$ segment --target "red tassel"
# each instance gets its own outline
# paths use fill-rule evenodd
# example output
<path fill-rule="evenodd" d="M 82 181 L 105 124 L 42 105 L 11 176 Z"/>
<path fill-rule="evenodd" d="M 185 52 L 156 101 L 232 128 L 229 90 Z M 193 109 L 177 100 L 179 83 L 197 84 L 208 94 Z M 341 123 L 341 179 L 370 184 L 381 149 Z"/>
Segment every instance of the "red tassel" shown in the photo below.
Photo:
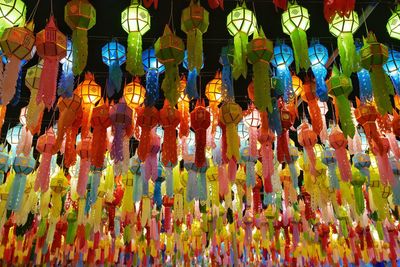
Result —
<path fill-rule="evenodd" d="M 206 142 L 207 138 L 206 137 L 207 129 L 210 125 L 210 114 L 204 106 L 204 100 L 198 100 L 196 104 L 196 108 L 192 111 L 190 115 L 191 121 L 191 125 L 195 133 L 196 148 L 195 155 L 195 162 L 196 166 L 200 168 L 204 166 L 206 162 L 205 154 Z"/>

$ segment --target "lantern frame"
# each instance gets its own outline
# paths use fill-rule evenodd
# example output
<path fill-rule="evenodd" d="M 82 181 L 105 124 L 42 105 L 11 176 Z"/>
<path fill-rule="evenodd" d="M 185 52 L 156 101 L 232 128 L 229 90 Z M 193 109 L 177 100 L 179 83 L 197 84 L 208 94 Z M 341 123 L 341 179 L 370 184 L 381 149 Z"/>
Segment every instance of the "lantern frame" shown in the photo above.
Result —
<path fill-rule="evenodd" d="M 328 51 L 326 47 L 318 43 L 317 43 L 308 48 L 308 52 L 311 65 L 311 66 L 324 65 L 326 64 L 329 58 L 329 56 Z"/>
<path fill-rule="evenodd" d="M 333 19 L 331 23 L 329 23 L 329 29 L 330 33 L 336 37 L 343 33 L 349 33 L 354 34 L 357 29 L 358 29 L 359 25 L 359 19 L 358 14 L 354 11 L 353 11 L 348 15 L 350 16 L 340 16 L 337 12 Z"/>
<path fill-rule="evenodd" d="M 102 60 L 105 65 L 110 66 L 115 62 L 118 62 L 119 65 L 125 64 L 126 60 L 126 51 L 125 47 L 121 44 L 113 40 L 102 47 Z"/>
<path fill-rule="evenodd" d="M 207 83 L 205 90 L 205 94 L 208 99 L 210 103 L 217 103 L 217 104 L 221 103 L 223 97 L 222 96 L 222 84 L 221 73 L 219 72 L 217 72 L 215 76 L 211 81 Z"/>
<path fill-rule="evenodd" d="M 21 0 L 0 0 L 0 16 L 1 24 L 4 24 L 5 26 L 0 28 L 4 28 L 3 29 L 23 24 L 25 20 L 26 12 L 26 7 L 25 3 Z"/>
<path fill-rule="evenodd" d="M 294 60 L 294 56 L 293 51 L 291 47 L 285 44 L 274 45 L 274 55 L 271 61 L 271 63 L 274 67 L 279 68 L 284 68 L 290 66 Z"/>
<path fill-rule="evenodd" d="M 93 105 L 97 103 L 101 98 L 102 96 L 101 92 L 102 94 L 101 86 L 96 83 L 92 75 L 90 75 L 76 88 L 74 93 L 81 97 L 83 105 L 84 104 L 89 104 Z"/>
<path fill-rule="evenodd" d="M 150 48 L 145 50 L 142 52 L 142 61 L 144 69 L 147 73 L 150 69 L 155 69 L 160 74 L 164 72 L 165 70 L 165 66 L 157 59 L 154 48 Z"/>
<path fill-rule="evenodd" d="M 397 5 L 396 10 L 393 12 L 386 25 L 386 28 L 388 33 L 391 38 L 398 39 L 400 40 L 400 5 Z"/>
<path fill-rule="evenodd" d="M 246 8 L 245 4 L 241 5 L 243 6 L 238 6 L 229 13 L 227 17 L 226 24 L 229 33 L 233 36 L 240 32 L 247 34 L 248 36 L 251 35 L 256 27 L 257 23 L 257 19 L 252 11 Z"/>
<path fill-rule="evenodd" d="M 307 9 L 297 4 L 293 4 L 295 5 L 290 5 L 286 11 L 282 14 L 281 18 L 282 28 L 284 33 L 288 35 L 289 35 L 297 29 L 297 28 L 302 30 L 305 31 L 310 27 L 310 24 L 309 13 Z"/>
<path fill-rule="evenodd" d="M 121 23 L 122 27 L 127 33 L 134 32 L 138 32 L 142 35 L 144 35 L 150 28 L 151 24 L 151 20 L 150 15 L 147 9 L 141 5 L 137 3 L 133 3 L 121 12 Z"/>

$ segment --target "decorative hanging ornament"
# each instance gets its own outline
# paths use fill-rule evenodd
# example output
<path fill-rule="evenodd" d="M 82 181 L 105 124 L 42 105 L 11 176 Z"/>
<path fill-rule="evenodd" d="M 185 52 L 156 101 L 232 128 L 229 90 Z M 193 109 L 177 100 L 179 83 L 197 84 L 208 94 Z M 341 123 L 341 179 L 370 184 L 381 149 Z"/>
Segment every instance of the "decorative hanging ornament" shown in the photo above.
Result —
<path fill-rule="evenodd" d="M 134 81 L 128 84 L 124 87 L 124 91 L 123 94 L 125 102 L 132 110 L 134 110 L 138 107 L 145 101 L 145 96 L 147 99 L 146 89 L 141 85 L 140 80 L 137 76 Z"/>
<path fill-rule="evenodd" d="M 65 35 L 59 31 L 55 23 L 54 16 L 50 16 L 49 20 L 44 30 L 40 31 L 36 36 L 36 41 L 35 43 L 38 55 L 44 59 L 42 75 L 39 86 L 39 91 L 37 95 L 37 103 L 43 102 L 48 110 L 50 110 L 55 102 L 56 96 L 57 79 L 60 60 L 66 56 L 67 48 L 67 39 Z"/>
<path fill-rule="evenodd" d="M 307 31 L 310 25 L 310 21 L 308 11 L 307 9 L 299 5 L 295 2 L 294 4 L 289 4 L 288 9 L 282 13 L 281 21 L 284 34 L 290 35 L 290 36 L 293 47 L 297 74 L 300 70 L 300 68 L 307 71 L 310 65 L 310 61 L 308 55 L 308 47 L 306 31 Z"/>
<path fill-rule="evenodd" d="M 346 16 L 347 18 L 354 9 L 355 5 L 355 0 L 324 0 L 324 14 L 325 18 L 328 23 L 331 23 L 334 18 L 336 14 L 338 14 L 342 17 Z"/>
<path fill-rule="evenodd" d="M 312 81 L 307 81 L 303 84 L 303 88 L 301 91 L 301 96 L 302 100 L 306 102 L 308 104 L 308 108 L 311 120 L 312 128 L 314 132 L 318 135 L 320 134 L 323 128 L 323 119 L 321 115 L 321 111 L 319 107 L 315 90 L 315 86 L 316 84 Z"/>
<path fill-rule="evenodd" d="M 66 23 L 71 29 L 73 31 L 72 35 L 73 49 L 73 73 L 77 75 L 81 74 L 85 68 L 87 63 L 88 49 L 88 44 L 87 31 L 93 27 L 96 23 L 96 9 L 92 6 L 88 0 L 70 0 L 65 7 L 64 15 L 64 19 Z"/>
<path fill-rule="evenodd" d="M 373 32 L 369 32 L 367 38 L 364 38 L 364 46 L 360 49 L 361 61 L 361 65 L 366 69 L 370 71 L 370 74 L 374 99 L 377 106 L 378 111 L 383 115 L 387 113 L 391 113 L 392 109 L 391 101 L 389 96 L 394 94 L 392 85 L 389 79 L 385 74 L 382 67 L 386 62 L 388 58 L 388 49 L 384 44 L 378 43 L 375 35 Z"/>
<path fill-rule="evenodd" d="M 372 101 L 373 93 L 372 84 L 370 74 L 368 70 L 364 68 L 360 68 L 357 72 L 357 74 L 359 85 L 360 92 L 359 95 L 360 99 L 363 103 Z M 356 48 L 359 55 L 360 57 L 360 50 L 362 47 L 362 43 L 358 41 L 356 41 Z"/>
<path fill-rule="evenodd" d="M 206 141 L 207 137 L 206 134 L 207 129 L 210 125 L 210 114 L 207 110 L 204 105 L 204 100 L 202 99 L 197 100 L 195 109 L 190 113 L 190 118 L 191 126 L 195 133 L 195 143 L 196 147 L 195 152 L 195 163 L 198 168 L 202 168 L 206 163 L 205 151 L 206 145 Z"/>
<path fill-rule="evenodd" d="M 120 92 L 122 80 L 122 76 L 123 74 L 120 66 L 126 62 L 126 51 L 125 47 L 113 39 L 112 41 L 108 43 L 102 47 L 102 59 L 103 63 L 109 67 L 109 73 L 107 83 L 107 95 L 110 97 Z"/>
<path fill-rule="evenodd" d="M 1 0 L 0 3 L 0 36 L 1 36 L 5 29 L 10 28 L 16 26 L 21 26 L 25 24 L 26 8 L 25 3 L 21 0 Z"/>
<path fill-rule="evenodd" d="M 315 131 L 311 128 L 307 122 L 303 122 L 297 129 L 298 137 L 299 144 L 304 147 L 308 159 L 310 164 L 311 173 L 316 176 L 316 156 L 314 151 L 314 147 L 318 140 L 318 137 Z"/>
<path fill-rule="evenodd" d="M 144 70 L 146 73 L 146 91 L 145 106 L 154 106 L 159 98 L 159 75 L 163 73 L 165 69 L 164 65 L 159 62 L 155 54 L 155 51 L 152 47 L 142 52 L 142 59 Z"/>
<path fill-rule="evenodd" d="M 175 106 L 179 98 L 179 90 L 178 92 L 179 84 L 178 65 L 181 63 L 184 57 L 184 44 L 181 38 L 172 33 L 172 32 L 168 25 L 166 25 L 164 31 L 164 35 L 157 39 L 155 46 L 155 52 L 156 56 L 161 63 L 165 65 L 166 70 L 164 79 L 162 85 L 162 90 L 163 88 L 165 98 L 168 99 L 171 106 Z"/>
<path fill-rule="evenodd" d="M 280 81 L 281 85 L 283 89 L 283 98 L 285 103 L 288 103 L 293 96 L 292 77 L 290 72 L 289 67 L 292 63 L 294 59 L 293 55 L 293 51 L 290 47 L 285 44 L 276 44 L 274 48 L 274 54 L 273 58 L 271 62 L 276 69 L 276 76 Z"/>
<path fill-rule="evenodd" d="M 4 54 L 8 59 L 3 75 L 4 79 L 0 82 L 0 99 L 2 105 L 7 105 L 13 97 L 16 91 L 17 80 L 20 69 L 21 63 L 24 60 L 30 60 L 33 56 L 36 50 L 34 46 L 35 44 L 35 37 L 33 31 L 34 26 L 33 22 L 29 22 L 23 27 L 12 27 L 5 30 L 0 40 L 0 47 Z"/>
<path fill-rule="evenodd" d="M 346 76 L 350 77 L 351 73 L 357 71 L 358 65 L 358 59 L 354 42 L 353 37 L 354 32 L 358 29 L 359 25 L 359 19 L 357 14 L 354 10 L 347 16 L 341 16 L 340 14 L 336 13 L 331 23 L 329 23 L 329 30 L 331 34 L 337 38 L 340 60 L 343 72 Z"/>
<path fill-rule="evenodd" d="M 69 38 L 67 41 L 66 55 L 60 62 L 62 65 L 62 71 L 58 86 L 57 94 L 60 96 L 65 97 L 71 97 L 73 93 L 75 78 L 74 80 L 73 65 L 73 46 L 72 42 Z"/>
<path fill-rule="evenodd" d="M 314 43 L 308 50 L 309 59 L 310 59 L 311 68 L 315 78 L 316 88 L 316 93 L 320 101 L 324 102 L 328 101 L 328 90 L 326 84 L 325 79 L 327 75 L 327 70 L 325 65 L 329 58 L 328 51 L 326 47 L 318 43 Z"/>
<path fill-rule="evenodd" d="M 42 71 L 42 67 L 41 63 L 36 65 L 31 67 L 27 69 L 27 72 L 25 78 L 25 84 L 30 91 L 30 99 L 27 107 L 26 122 L 26 126 L 31 133 L 34 134 L 39 133 L 42 121 L 43 114 L 45 107 L 43 102 L 38 103 L 36 102 L 41 76 Z"/>
<path fill-rule="evenodd" d="M 220 114 L 219 118 L 222 123 L 226 125 L 226 134 L 227 150 L 226 155 L 228 160 L 234 159 L 236 162 L 240 159 L 240 155 L 239 151 L 240 147 L 240 142 L 237 129 L 237 126 L 242 119 L 243 115 L 242 114 L 242 108 L 238 104 L 234 102 L 229 101 L 222 104 L 220 108 Z"/>
<path fill-rule="evenodd" d="M 35 182 L 35 188 L 34 186 L 35 192 L 39 190 L 43 193 L 49 189 L 50 181 L 50 174 L 51 160 L 53 151 L 53 147 L 56 143 L 56 137 L 52 128 L 50 128 L 41 136 L 37 139 L 36 149 L 41 153 L 41 157 L 40 164 L 38 168 L 37 175 Z"/>
<path fill-rule="evenodd" d="M 181 119 L 179 127 L 179 136 L 180 138 L 187 137 L 189 134 L 190 129 L 189 125 L 190 113 L 190 101 L 186 93 L 185 92 L 186 84 L 187 82 L 185 76 L 183 75 L 180 81 L 180 90 L 179 88 L 180 93 L 180 97 L 178 101 L 178 109 L 180 113 L 180 117 Z"/>
<path fill-rule="evenodd" d="M 255 29 L 253 34 L 253 38 L 251 42 L 247 45 L 247 53 L 248 60 L 253 66 L 254 97 L 254 103 L 259 111 L 265 111 L 272 112 L 271 87 L 269 62 L 270 62 L 273 56 L 273 46 L 272 42 L 266 38 L 262 28 L 260 26 L 260 30 Z"/>
<path fill-rule="evenodd" d="M 387 31 L 392 38 L 400 40 L 400 4 L 398 4 L 393 12 L 386 25 L 386 27 Z"/>
<path fill-rule="evenodd" d="M 131 5 L 121 12 L 121 23 L 123 28 L 128 34 L 128 43 L 126 64 L 126 68 L 129 73 L 133 76 L 140 76 L 144 74 L 142 62 L 142 37 L 150 28 L 151 22 L 150 15 L 145 7 L 139 4 L 137 0 L 132 0 Z"/>
<path fill-rule="evenodd" d="M 348 143 L 348 142 L 344 134 L 339 128 L 340 127 L 336 126 L 331 130 L 329 137 L 329 143 L 331 147 L 335 149 L 335 155 L 340 173 L 341 179 L 342 181 L 347 182 L 351 181 L 352 177 L 351 165 L 348 157 L 346 147 Z"/>
<path fill-rule="evenodd" d="M 222 85 L 221 72 L 217 71 L 215 75 L 214 79 L 207 83 L 205 90 L 205 96 L 208 98 L 209 102 L 210 110 L 212 115 L 211 130 L 212 136 L 213 134 L 214 136 L 216 127 L 218 124 L 219 109 L 218 106 L 221 103 L 222 99 Z"/>
<path fill-rule="evenodd" d="M 397 51 L 389 48 L 388 53 L 388 58 L 387 62 L 383 65 L 384 70 L 386 73 L 391 79 L 396 92 L 395 99 L 395 104 L 400 102 L 400 52 Z M 400 105 L 396 108 L 400 109 Z"/>
<path fill-rule="evenodd" d="M 256 27 L 257 23 L 256 17 L 252 11 L 247 8 L 244 0 L 242 6 L 238 6 L 232 11 L 228 14 L 226 23 L 228 31 L 230 35 L 234 36 L 234 53 L 233 72 L 232 72 L 234 79 L 238 79 L 241 75 L 246 78 L 247 75 L 247 64 L 246 60 L 247 56 L 246 49 L 247 51 L 248 36 L 254 33 L 253 32 Z"/>
<path fill-rule="evenodd" d="M 138 147 L 138 156 L 141 161 L 145 162 L 147 157 L 150 152 L 151 148 L 150 143 L 151 139 L 151 135 L 150 133 L 153 128 L 156 127 L 159 122 L 159 111 L 154 107 L 139 107 L 137 110 L 137 122 L 136 120 L 137 125 L 141 127 L 141 134 Z"/>
<path fill-rule="evenodd" d="M 198 87 L 197 89 L 198 78 L 197 80 L 200 71 L 195 68 L 193 70 L 189 70 L 188 55 L 188 50 L 185 50 L 184 58 L 183 62 L 183 66 L 187 71 L 188 69 L 187 82 L 185 90 L 185 91 L 187 95 L 190 99 L 197 99 L 199 96 Z M 202 64 L 201 69 L 205 66 Z"/>
<path fill-rule="evenodd" d="M 107 99 L 105 102 L 101 100 L 97 106 L 93 110 L 91 120 L 91 125 L 93 128 L 92 144 L 91 151 L 92 155 L 91 160 L 91 165 L 97 168 L 101 168 L 104 166 L 105 156 L 108 144 L 107 132 L 107 128 L 110 127 L 112 122 L 110 118 L 109 113 L 110 108 Z"/>

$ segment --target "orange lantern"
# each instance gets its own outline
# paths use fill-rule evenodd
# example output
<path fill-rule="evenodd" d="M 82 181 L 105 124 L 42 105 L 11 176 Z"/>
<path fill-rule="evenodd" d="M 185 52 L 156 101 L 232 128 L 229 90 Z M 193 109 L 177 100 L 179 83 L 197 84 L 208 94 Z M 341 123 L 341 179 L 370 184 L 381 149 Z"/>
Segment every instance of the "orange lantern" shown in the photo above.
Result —
<path fill-rule="evenodd" d="M 37 175 L 35 182 L 35 191 L 41 190 L 42 193 L 46 192 L 49 188 L 50 180 L 50 172 L 51 160 L 53 151 L 53 147 L 56 143 L 56 138 L 54 132 L 52 128 L 49 128 L 45 134 L 39 137 L 37 141 L 36 148 L 42 155 L 40 164 L 38 168 Z"/>
<path fill-rule="evenodd" d="M 198 168 L 202 168 L 206 163 L 205 153 L 206 143 L 206 133 L 207 129 L 210 125 L 210 114 L 204 106 L 204 100 L 198 100 L 195 108 L 190 114 L 191 122 L 191 126 L 195 133 L 195 142 L 196 146 L 195 157 L 195 163 Z"/>
<path fill-rule="evenodd" d="M 301 97 L 303 101 L 304 101 L 308 104 L 309 112 L 311 118 L 312 128 L 313 130 L 317 135 L 320 134 L 323 128 L 323 125 L 321 111 L 319 107 L 317 98 L 315 90 L 315 82 L 309 82 L 311 81 L 307 82 L 303 85 L 303 89 L 301 93 Z"/>
<path fill-rule="evenodd" d="M 212 132 L 211 130 L 212 135 L 214 135 L 216 126 L 218 123 L 218 105 L 221 103 L 222 99 L 222 85 L 221 72 L 217 71 L 215 76 L 213 80 L 212 80 L 206 85 L 205 92 L 206 97 L 208 98 L 211 111 L 213 119 L 212 124 Z"/>
<path fill-rule="evenodd" d="M 179 90 L 180 92 L 180 97 L 178 101 L 178 109 L 180 113 L 180 118 L 181 118 L 179 130 L 179 136 L 180 138 L 189 136 L 189 111 L 190 111 L 189 107 L 190 101 L 185 91 L 186 86 L 187 82 L 186 78 L 184 75 L 181 77 Z"/>
<path fill-rule="evenodd" d="M 137 76 L 134 81 L 128 84 L 124 87 L 124 92 L 123 94 L 126 104 L 133 110 L 141 105 L 144 101 L 146 93 L 146 89 L 140 84 L 140 80 Z"/>
<path fill-rule="evenodd" d="M 395 136 L 400 137 L 400 115 L 395 111 L 393 111 L 393 114 L 392 127 L 394 135 L 397 135 Z"/>
<path fill-rule="evenodd" d="M 348 143 L 347 139 L 343 133 L 339 128 L 338 126 L 335 126 L 332 130 L 329 136 L 329 145 L 335 149 L 335 154 L 337 161 L 342 181 L 348 182 L 351 181 L 352 177 L 351 167 L 349 159 L 347 154 L 346 147 Z"/>
<path fill-rule="evenodd" d="M 97 106 L 93 110 L 91 120 L 91 124 L 93 128 L 93 138 L 91 150 L 92 154 L 91 160 L 91 164 L 97 168 L 102 168 L 104 165 L 104 158 L 108 144 L 107 132 L 107 128 L 111 125 L 111 121 L 109 115 L 109 110 L 110 108 L 107 100 L 105 102 L 101 100 Z"/>
<path fill-rule="evenodd" d="M 282 129 L 282 133 L 278 136 L 277 145 L 277 157 L 279 162 L 282 163 L 282 162 L 291 163 L 291 159 L 289 151 L 288 130 L 291 128 L 294 122 L 295 118 L 295 113 L 289 104 L 284 104 L 280 111 L 280 116 Z"/>
<path fill-rule="evenodd" d="M 139 142 L 138 151 L 138 156 L 141 161 L 145 161 L 149 153 L 151 148 L 150 143 L 150 133 L 153 128 L 156 127 L 159 122 L 159 111 L 154 107 L 139 107 L 137 110 L 137 122 L 136 120 L 137 125 L 141 127 L 141 134 Z"/>

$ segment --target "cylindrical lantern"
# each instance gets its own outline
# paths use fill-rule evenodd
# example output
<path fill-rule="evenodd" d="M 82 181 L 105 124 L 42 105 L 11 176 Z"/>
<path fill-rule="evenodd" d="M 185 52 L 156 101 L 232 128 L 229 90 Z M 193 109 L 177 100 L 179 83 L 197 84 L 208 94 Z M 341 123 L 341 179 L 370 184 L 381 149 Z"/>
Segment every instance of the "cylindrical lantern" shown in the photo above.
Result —
<path fill-rule="evenodd" d="M 109 72 L 107 84 L 107 95 L 110 97 L 119 92 L 121 88 L 122 78 L 122 72 L 120 66 L 125 63 L 126 59 L 126 51 L 124 46 L 117 42 L 118 41 L 113 40 L 102 47 L 102 59 L 103 63 L 109 67 Z"/>

